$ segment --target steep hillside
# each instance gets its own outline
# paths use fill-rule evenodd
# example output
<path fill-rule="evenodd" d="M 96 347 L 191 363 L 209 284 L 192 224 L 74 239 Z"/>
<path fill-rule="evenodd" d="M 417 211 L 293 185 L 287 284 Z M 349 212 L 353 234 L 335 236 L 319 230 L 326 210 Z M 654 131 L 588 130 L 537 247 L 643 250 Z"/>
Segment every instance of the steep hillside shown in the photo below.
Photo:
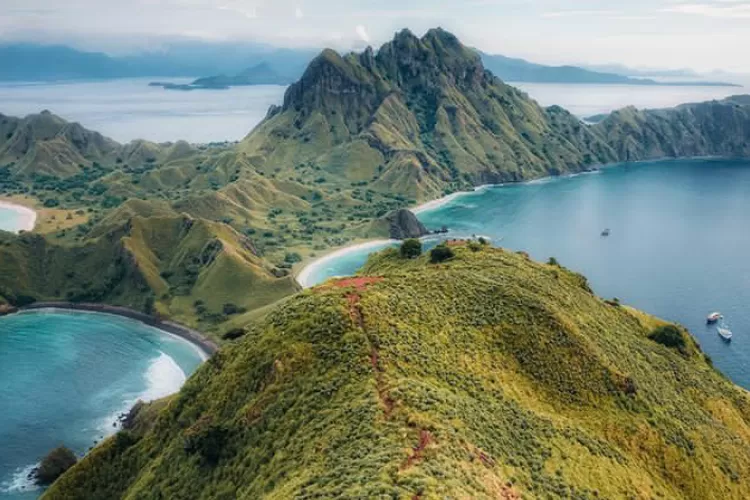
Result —
<path fill-rule="evenodd" d="M 0 297 L 18 305 L 32 300 L 66 300 L 76 302 L 100 302 L 128 306 L 150 313 L 158 313 L 209 329 L 234 314 L 265 306 L 300 289 L 291 277 L 280 278 L 272 273 L 273 268 L 259 257 L 251 241 L 226 225 L 183 216 L 155 214 L 151 217 L 131 216 L 124 224 L 114 225 L 97 237 L 76 245 L 59 244 L 40 235 L 26 234 L 16 237 L 0 232 L 0 276 L 13 278 L 0 280 Z"/>
<path fill-rule="evenodd" d="M 292 174 L 307 164 L 326 174 L 326 181 L 342 187 L 365 182 L 374 192 L 396 192 L 413 199 L 422 200 L 482 183 L 508 182 L 585 170 L 597 164 L 658 157 L 703 154 L 745 155 L 747 151 L 739 145 L 750 125 L 748 110 L 737 101 L 695 105 L 689 114 L 683 109 L 641 112 L 647 131 L 633 125 L 632 110 L 612 115 L 606 123 L 588 127 L 559 106 L 543 108 L 525 94 L 499 80 L 483 67 L 481 57 L 444 30 L 434 29 L 420 39 L 405 29 L 377 51 L 343 55 L 330 50 L 323 51 L 310 65 L 300 80 L 288 89 L 282 106 L 271 110 L 269 117 L 238 146 L 257 168 L 267 173 Z M 632 143 L 642 143 L 638 152 Z"/>
<path fill-rule="evenodd" d="M 479 56 L 444 30 L 430 30 L 421 40 L 405 29 L 376 53 L 369 49 L 362 53 L 342 56 L 328 49 L 313 61 L 299 82 L 289 87 L 282 107 L 272 112 L 272 116 L 245 139 L 240 149 L 259 161 L 259 166 L 287 167 L 300 162 L 312 162 L 340 183 L 371 180 L 372 190 L 395 190 L 411 198 L 428 199 L 446 191 L 478 183 L 519 180 L 547 174 L 579 171 L 588 165 L 615 160 L 614 153 L 570 114 L 560 109 L 544 110 L 520 91 L 503 83 L 484 69 Z"/>
<path fill-rule="evenodd" d="M 725 100 L 683 105 L 673 109 L 641 111 L 631 107 L 614 112 L 594 127 L 597 133 L 603 136 L 616 152 L 621 161 L 631 161 L 665 157 L 685 157 L 714 155 L 719 156 L 746 157 L 750 155 L 750 96 L 734 96 Z"/>
<path fill-rule="evenodd" d="M 678 328 L 657 329 L 665 323 L 635 310 L 606 303 L 590 292 L 584 278 L 559 267 L 531 262 L 526 256 L 476 244 L 454 247 L 456 258 L 441 264 L 430 264 L 427 257 L 403 261 L 394 249 L 372 259 L 361 277 L 334 281 L 295 296 L 246 328 L 246 334 L 211 358 L 172 399 L 137 409 L 129 429 L 104 442 L 53 485 L 44 498 L 211 498 L 670 498 L 741 499 L 750 496 L 750 395 L 715 372 L 690 336 Z"/>

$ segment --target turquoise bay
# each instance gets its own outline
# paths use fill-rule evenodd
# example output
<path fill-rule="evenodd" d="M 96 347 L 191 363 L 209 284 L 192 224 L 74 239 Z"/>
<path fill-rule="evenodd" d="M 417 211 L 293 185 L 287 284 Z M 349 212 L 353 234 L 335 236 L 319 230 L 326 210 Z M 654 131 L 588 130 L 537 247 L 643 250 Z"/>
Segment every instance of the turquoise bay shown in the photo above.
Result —
<path fill-rule="evenodd" d="M 528 252 L 534 259 L 544 261 L 553 256 L 563 265 L 587 276 L 596 293 L 605 297 L 617 297 L 625 303 L 687 326 L 720 369 L 738 384 L 750 389 L 750 223 L 750 162 L 741 160 L 693 159 L 618 165 L 590 174 L 541 180 L 528 183 L 484 188 L 476 192 L 458 196 L 440 207 L 420 213 L 419 217 L 429 228 L 450 227 L 449 237 L 489 236 L 495 245 Z M 371 250 L 349 254 L 310 274 L 317 283 L 331 276 L 351 274 L 363 264 Z M 714 328 L 706 326 L 705 315 L 716 310 L 723 312 L 736 337 L 729 343 L 722 341 Z M 612 229 L 609 237 L 600 236 L 604 228 Z"/>
<path fill-rule="evenodd" d="M 0 409 L 0 498 L 14 500 L 37 498 L 41 490 L 33 489 L 26 477 L 30 469 L 53 447 L 63 443 L 80 455 L 99 440 L 115 431 L 115 418 L 139 399 L 149 400 L 165 396 L 176 391 L 201 362 L 203 357 L 196 347 L 182 340 L 130 319 L 104 314 L 49 310 L 19 314 L 0 318 Z"/>

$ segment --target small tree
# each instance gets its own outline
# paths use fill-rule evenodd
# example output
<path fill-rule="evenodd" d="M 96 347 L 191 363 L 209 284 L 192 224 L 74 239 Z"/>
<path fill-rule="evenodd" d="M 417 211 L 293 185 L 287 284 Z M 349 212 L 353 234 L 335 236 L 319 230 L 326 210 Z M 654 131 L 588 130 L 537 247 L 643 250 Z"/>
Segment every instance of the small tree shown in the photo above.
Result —
<path fill-rule="evenodd" d="M 450 259 L 454 257 L 455 255 L 452 249 L 448 245 L 444 244 L 440 244 L 431 250 L 430 255 L 430 261 L 433 263 L 439 263 Z"/>
<path fill-rule="evenodd" d="M 63 446 L 51 450 L 44 458 L 35 472 L 35 477 L 38 484 L 45 485 L 52 484 L 55 480 L 71 467 L 77 463 L 77 459 L 74 453 L 69 449 Z"/>
<path fill-rule="evenodd" d="M 422 244 L 420 240 L 416 239 L 406 239 L 402 244 L 400 248 L 400 254 L 402 258 L 412 259 L 419 257 L 422 253 Z"/>
<path fill-rule="evenodd" d="M 547 263 L 549 264 L 547 265 L 555 266 L 559 267 L 560 265 L 556 258 L 554 257 L 550 257 Z"/>
<path fill-rule="evenodd" d="M 682 352 L 686 352 L 687 344 L 685 337 L 678 327 L 674 325 L 668 324 L 667 325 L 661 326 L 652 331 L 649 335 L 650 339 L 669 348 L 675 348 Z"/>

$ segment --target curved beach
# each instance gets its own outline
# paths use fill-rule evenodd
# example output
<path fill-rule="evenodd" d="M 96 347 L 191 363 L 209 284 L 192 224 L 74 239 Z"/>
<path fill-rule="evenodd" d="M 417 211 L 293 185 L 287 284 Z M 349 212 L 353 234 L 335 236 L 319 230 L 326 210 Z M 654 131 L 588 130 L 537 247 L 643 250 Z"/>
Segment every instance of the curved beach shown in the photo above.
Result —
<path fill-rule="evenodd" d="M 196 330 L 190 328 L 168 320 L 161 320 L 152 316 L 124 307 L 100 304 L 57 302 L 38 302 L 25 307 L 20 311 L 37 311 L 46 309 L 79 311 L 115 315 L 135 320 L 159 330 L 164 333 L 176 336 L 188 342 L 197 348 L 204 360 L 209 358 L 218 350 L 218 346 L 215 342 Z"/>
<path fill-rule="evenodd" d="M 37 215 L 36 211 L 28 207 L 10 202 L 0 200 L 0 209 L 3 209 L 15 212 L 19 217 L 20 225 L 17 229 L 11 232 L 26 231 L 30 231 L 34 229 L 36 223 Z"/>
<path fill-rule="evenodd" d="M 381 239 L 379 240 L 373 240 L 344 247 L 333 251 L 309 263 L 296 275 L 296 279 L 300 286 L 304 288 L 310 288 L 314 286 L 313 278 L 316 271 L 330 262 L 352 253 L 364 250 L 371 249 L 392 244 L 397 243 L 397 240 L 387 239 Z"/>

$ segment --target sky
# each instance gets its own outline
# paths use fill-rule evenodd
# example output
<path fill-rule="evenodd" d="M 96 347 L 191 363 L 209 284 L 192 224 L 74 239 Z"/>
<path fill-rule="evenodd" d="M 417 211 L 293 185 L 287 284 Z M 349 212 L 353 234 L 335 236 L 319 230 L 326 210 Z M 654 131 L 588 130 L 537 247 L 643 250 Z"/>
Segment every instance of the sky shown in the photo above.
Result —
<path fill-rule="evenodd" d="M 394 32 L 406 27 L 419 34 L 432 27 L 440 26 L 456 34 L 463 42 L 488 52 L 523 58 L 546 64 L 597 64 L 618 63 L 635 67 L 690 68 L 705 72 L 717 69 L 745 73 L 750 72 L 747 50 L 750 45 L 750 0 L 567 0 L 143 0 L 0 0 L 0 40 L 63 43 L 86 49 L 117 53 L 147 49 L 151 50 L 175 40 L 198 39 L 211 42 L 251 41 L 286 47 L 331 47 L 341 50 L 379 45 L 392 37 Z"/>

